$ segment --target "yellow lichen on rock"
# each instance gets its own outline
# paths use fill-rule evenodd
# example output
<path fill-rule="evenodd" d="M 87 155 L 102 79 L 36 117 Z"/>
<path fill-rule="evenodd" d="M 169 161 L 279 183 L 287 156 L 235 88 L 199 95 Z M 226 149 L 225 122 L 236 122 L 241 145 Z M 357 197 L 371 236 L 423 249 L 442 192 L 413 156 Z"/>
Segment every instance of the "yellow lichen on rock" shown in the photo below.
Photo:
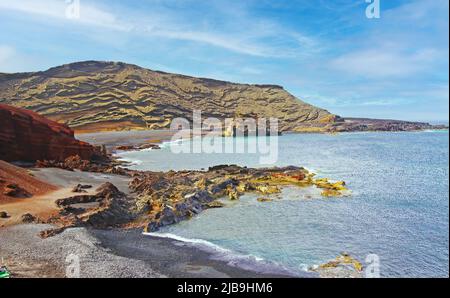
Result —
<path fill-rule="evenodd" d="M 235 187 L 233 187 L 229 185 L 228 187 L 227 185 L 227 190 L 228 196 L 230 200 L 239 200 L 239 194 Z"/>
<path fill-rule="evenodd" d="M 237 185 L 236 190 L 240 193 L 244 193 L 248 191 L 249 189 L 249 185 L 248 183 L 240 182 L 238 186 Z"/>
<path fill-rule="evenodd" d="M 321 277 L 330 278 L 359 278 L 363 277 L 363 272 L 364 268 L 361 262 L 346 253 L 342 253 L 341 255 L 330 261 L 324 264 L 323 264 L 309 268 L 311 271 L 318 272 Z"/>
<path fill-rule="evenodd" d="M 345 186 L 345 181 L 330 182 L 328 178 L 322 178 L 314 179 L 315 174 L 308 171 L 302 168 L 303 169 L 292 172 L 280 173 L 273 173 L 272 175 L 264 176 L 249 180 L 250 187 L 263 194 L 280 193 L 280 187 L 278 186 L 289 185 L 300 187 L 307 187 L 314 186 L 323 189 L 321 195 L 325 197 L 339 197 L 344 195 L 348 190 Z"/>
<path fill-rule="evenodd" d="M 255 184 L 255 189 L 259 192 L 263 194 L 271 194 L 280 193 L 281 191 L 279 187 L 273 185 L 265 184 L 257 184 L 256 186 Z"/>
<path fill-rule="evenodd" d="M 316 179 L 313 183 L 316 187 L 324 189 L 321 194 L 322 196 L 327 197 L 338 197 L 343 195 L 343 191 L 344 192 L 349 190 L 345 187 L 345 182 L 343 181 L 339 181 L 334 183 L 328 182 L 330 181 L 326 178 L 319 178 L 321 179 Z"/>
<path fill-rule="evenodd" d="M 326 189 L 322 191 L 321 194 L 324 197 L 338 197 L 342 195 L 342 193 L 336 190 L 332 189 Z"/>

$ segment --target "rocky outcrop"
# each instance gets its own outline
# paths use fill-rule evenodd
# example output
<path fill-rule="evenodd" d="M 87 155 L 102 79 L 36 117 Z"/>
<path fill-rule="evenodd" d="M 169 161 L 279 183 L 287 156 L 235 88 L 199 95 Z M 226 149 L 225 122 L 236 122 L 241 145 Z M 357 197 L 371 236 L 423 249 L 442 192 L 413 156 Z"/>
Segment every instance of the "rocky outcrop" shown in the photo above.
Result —
<path fill-rule="evenodd" d="M 323 264 L 309 268 L 309 270 L 319 273 L 320 277 L 327 278 L 362 278 L 364 268 L 361 262 L 347 253 L 343 252 L 340 256 L 336 257 L 335 259 Z"/>
<path fill-rule="evenodd" d="M 145 214 L 146 228 L 147 232 L 156 231 L 159 227 L 175 223 L 193 216 L 208 208 L 214 207 L 216 200 L 220 198 L 227 198 L 231 200 L 238 200 L 240 196 L 246 193 L 254 193 L 267 196 L 275 195 L 281 192 L 281 187 L 286 185 L 302 187 L 315 187 L 321 189 L 323 197 L 339 197 L 349 194 L 344 182 L 331 182 L 323 178 L 314 180 L 314 175 L 301 167 L 265 168 L 257 169 L 241 167 L 233 165 L 210 167 L 207 171 L 187 171 L 163 173 L 149 172 L 137 172 L 133 174 L 134 179 L 130 183 L 130 188 L 136 195 L 136 208 Z M 260 198 L 259 202 L 269 202 L 273 200 L 269 197 Z"/>
<path fill-rule="evenodd" d="M 93 187 L 91 185 L 87 185 L 77 184 L 72 190 L 72 192 L 77 193 L 83 193 L 87 192 L 86 189 L 89 189 Z"/>
<path fill-rule="evenodd" d="M 57 200 L 56 205 L 61 208 L 59 214 L 48 221 L 58 225 L 58 227 L 41 232 L 40 235 L 43 239 L 60 233 L 67 228 L 77 226 L 93 226 L 99 228 L 113 227 L 130 222 L 135 218 L 137 213 L 133 211 L 134 207 L 133 200 L 129 198 L 110 183 L 105 183 L 96 190 L 96 195 L 81 195 Z"/>
<path fill-rule="evenodd" d="M 74 155 L 78 155 L 85 159 L 92 159 L 98 152 L 95 148 L 87 143 L 74 139 L 74 133 L 69 127 L 47 119 L 34 112 L 11 106 L 0 104 L 0 159 L 7 161 L 24 161 L 49 160 L 63 160 L 68 157 Z"/>
<path fill-rule="evenodd" d="M 278 118 L 281 131 L 292 130 L 301 125 L 310 124 L 316 127 L 323 127 L 340 119 L 327 111 L 303 102 L 279 86 L 273 85 L 259 85 L 241 84 L 153 71 L 125 63 L 86 61 L 60 66 L 41 72 L 22 74 L 6 74 L 0 77 L 0 86 L 1 102 L 36 111 L 53 120 L 64 122 L 77 131 L 123 130 L 134 129 L 154 129 L 169 128 L 172 119 L 182 117 L 191 120 L 193 109 L 202 110 L 203 117 L 230 118 Z"/>
<path fill-rule="evenodd" d="M 29 224 L 30 223 L 38 223 L 41 221 L 38 218 L 33 215 L 29 213 L 25 213 L 27 214 L 23 214 L 21 217 L 22 222 L 25 223 Z"/>
<path fill-rule="evenodd" d="M 223 165 L 210 168 L 206 171 L 194 171 L 144 172 L 121 169 L 132 179 L 129 184 L 131 195 L 127 196 L 110 183 L 106 183 L 98 189 L 94 195 L 82 194 L 63 199 L 57 200 L 56 204 L 60 209 L 59 215 L 49 221 L 58 225 L 58 230 L 44 231 L 41 236 L 46 237 L 60 232 L 62 228 L 77 226 L 92 226 L 101 228 L 112 227 L 143 227 L 146 232 L 153 232 L 164 226 L 174 224 L 193 217 L 206 209 L 225 207 L 224 203 L 218 199 L 238 200 L 243 194 L 253 193 L 265 196 L 257 200 L 268 203 L 274 200 L 270 196 L 277 196 L 283 186 L 312 187 L 333 191 L 322 196 L 338 197 L 348 193 L 344 182 L 331 182 L 326 179 L 314 179 L 314 175 L 302 167 L 249 168 L 232 165 Z"/>
<path fill-rule="evenodd" d="M 146 143 L 147 144 L 135 145 L 124 145 L 115 147 L 115 150 L 122 151 L 133 151 L 149 149 L 156 150 L 160 150 L 161 148 L 158 144 Z"/>
<path fill-rule="evenodd" d="M 31 194 L 27 191 L 18 185 L 16 184 L 7 184 L 3 189 L 3 195 L 8 196 L 14 198 L 26 198 L 31 197 Z"/>
<path fill-rule="evenodd" d="M 85 172 L 105 173 L 110 174 L 115 174 L 119 175 L 128 176 L 134 172 L 116 166 L 115 162 L 106 157 L 101 159 L 96 159 L 95 161 L 82 159 L 80 156 L 76 155 L 74 156 L 68 156 L 65 160 L 61 161 L 49 160 L 40 160 L 36 162 L 36 167 L 41 168 L 59 168 L 70 171 L 79 170 Z"/>
<path fill-rule="evenodd" d="M 365 131 L 417 131 L 429 129 L 447 129 L 448 127 L 441 125 L 432 125 L 428 123 L 422 122 L 417 122 L 394 120 L 373 119 L 359 118 L 345 118 L 342 122 L 335 124 L 331 124 L 328 128 L 329 132 L 342 132 Z"/>

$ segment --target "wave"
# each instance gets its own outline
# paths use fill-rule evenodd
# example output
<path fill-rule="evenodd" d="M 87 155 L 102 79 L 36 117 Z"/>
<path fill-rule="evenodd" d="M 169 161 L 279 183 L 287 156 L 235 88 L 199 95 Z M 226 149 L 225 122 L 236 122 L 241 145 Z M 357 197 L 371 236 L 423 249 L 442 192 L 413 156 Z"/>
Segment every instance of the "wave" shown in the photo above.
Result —
<path fill-rule="evenodd" d="M 161 233 L 157 232 L 155 233 L 142 233 L 144 235 L 161 238 L 171 239 L 188 244 L 207 252 L 212 253 L 211 258 L 217 260 L 226 262 L 228 265 L 250 271 L 266 274 L 283 275 L 300 277 L 304 275 L 293 270 L 287 268 L 279 264 L 251 254 L 241 254 L 220 246 L 209 241 L 201 239 L 187 238 L 169 233 Z M 303 273 L 306 277 L 307 272 Z"/>

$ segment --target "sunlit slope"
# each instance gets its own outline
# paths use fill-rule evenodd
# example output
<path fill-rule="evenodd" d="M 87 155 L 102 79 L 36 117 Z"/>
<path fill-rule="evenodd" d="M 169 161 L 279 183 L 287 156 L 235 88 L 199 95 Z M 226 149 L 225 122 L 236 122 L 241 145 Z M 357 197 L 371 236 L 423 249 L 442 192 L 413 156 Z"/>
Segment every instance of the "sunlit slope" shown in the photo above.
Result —
<path fill-rule="evenodd" d="M 320 130 L 327 124 L 335 121 L 337 117 L 326 111 L 301 101 L 279 86 L 271 85 L 247 85 L 159 72 L 124 63 L 88 61 L 65 65 L 42 72 L 14 74 L 0 74 L 0 102 L 6 103 L 36 111 L 54 120 L 67 123 L 71 127 L 79 131 L 121 130 L 132 129 L 153 129 L 168 128 L 172 119 L 177 117 L 192 118 L 193 109 L 201 110 L 204 117 L 228 118 L 233 117 L 274 117 L 280 120 L 281 131 L 295 130 L 301 127 L 315 127 Z"/>

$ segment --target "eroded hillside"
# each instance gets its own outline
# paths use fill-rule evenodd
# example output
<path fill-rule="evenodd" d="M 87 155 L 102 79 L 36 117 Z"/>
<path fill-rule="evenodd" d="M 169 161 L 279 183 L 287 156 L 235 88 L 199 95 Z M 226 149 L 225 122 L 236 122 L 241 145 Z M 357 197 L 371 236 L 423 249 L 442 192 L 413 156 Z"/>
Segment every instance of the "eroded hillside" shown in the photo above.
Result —
<path fill-rule="evenodd" d="M 326 125 L 334 122 L 339 118 L 325 110 L 313 106 L 301 101 L 279 86 L 271 85 L 247 85 L 159 72 L 124 63 L 87 61 L 65 65 L 42 72 L 14 74 L 0 74 L 0 102 L 36 111 L 53 120 L 66 123 L 77 131 L 88 131 L 168 128 L 172 119 L 180 116 L 191 120 L 193 109 L 201 110 L 204 117 L 216 117 L 221 119 L 233 117 L 277 117 L 280 121 L 280 130 L 299 130 L 313 128 L 323 129 Z"/>

